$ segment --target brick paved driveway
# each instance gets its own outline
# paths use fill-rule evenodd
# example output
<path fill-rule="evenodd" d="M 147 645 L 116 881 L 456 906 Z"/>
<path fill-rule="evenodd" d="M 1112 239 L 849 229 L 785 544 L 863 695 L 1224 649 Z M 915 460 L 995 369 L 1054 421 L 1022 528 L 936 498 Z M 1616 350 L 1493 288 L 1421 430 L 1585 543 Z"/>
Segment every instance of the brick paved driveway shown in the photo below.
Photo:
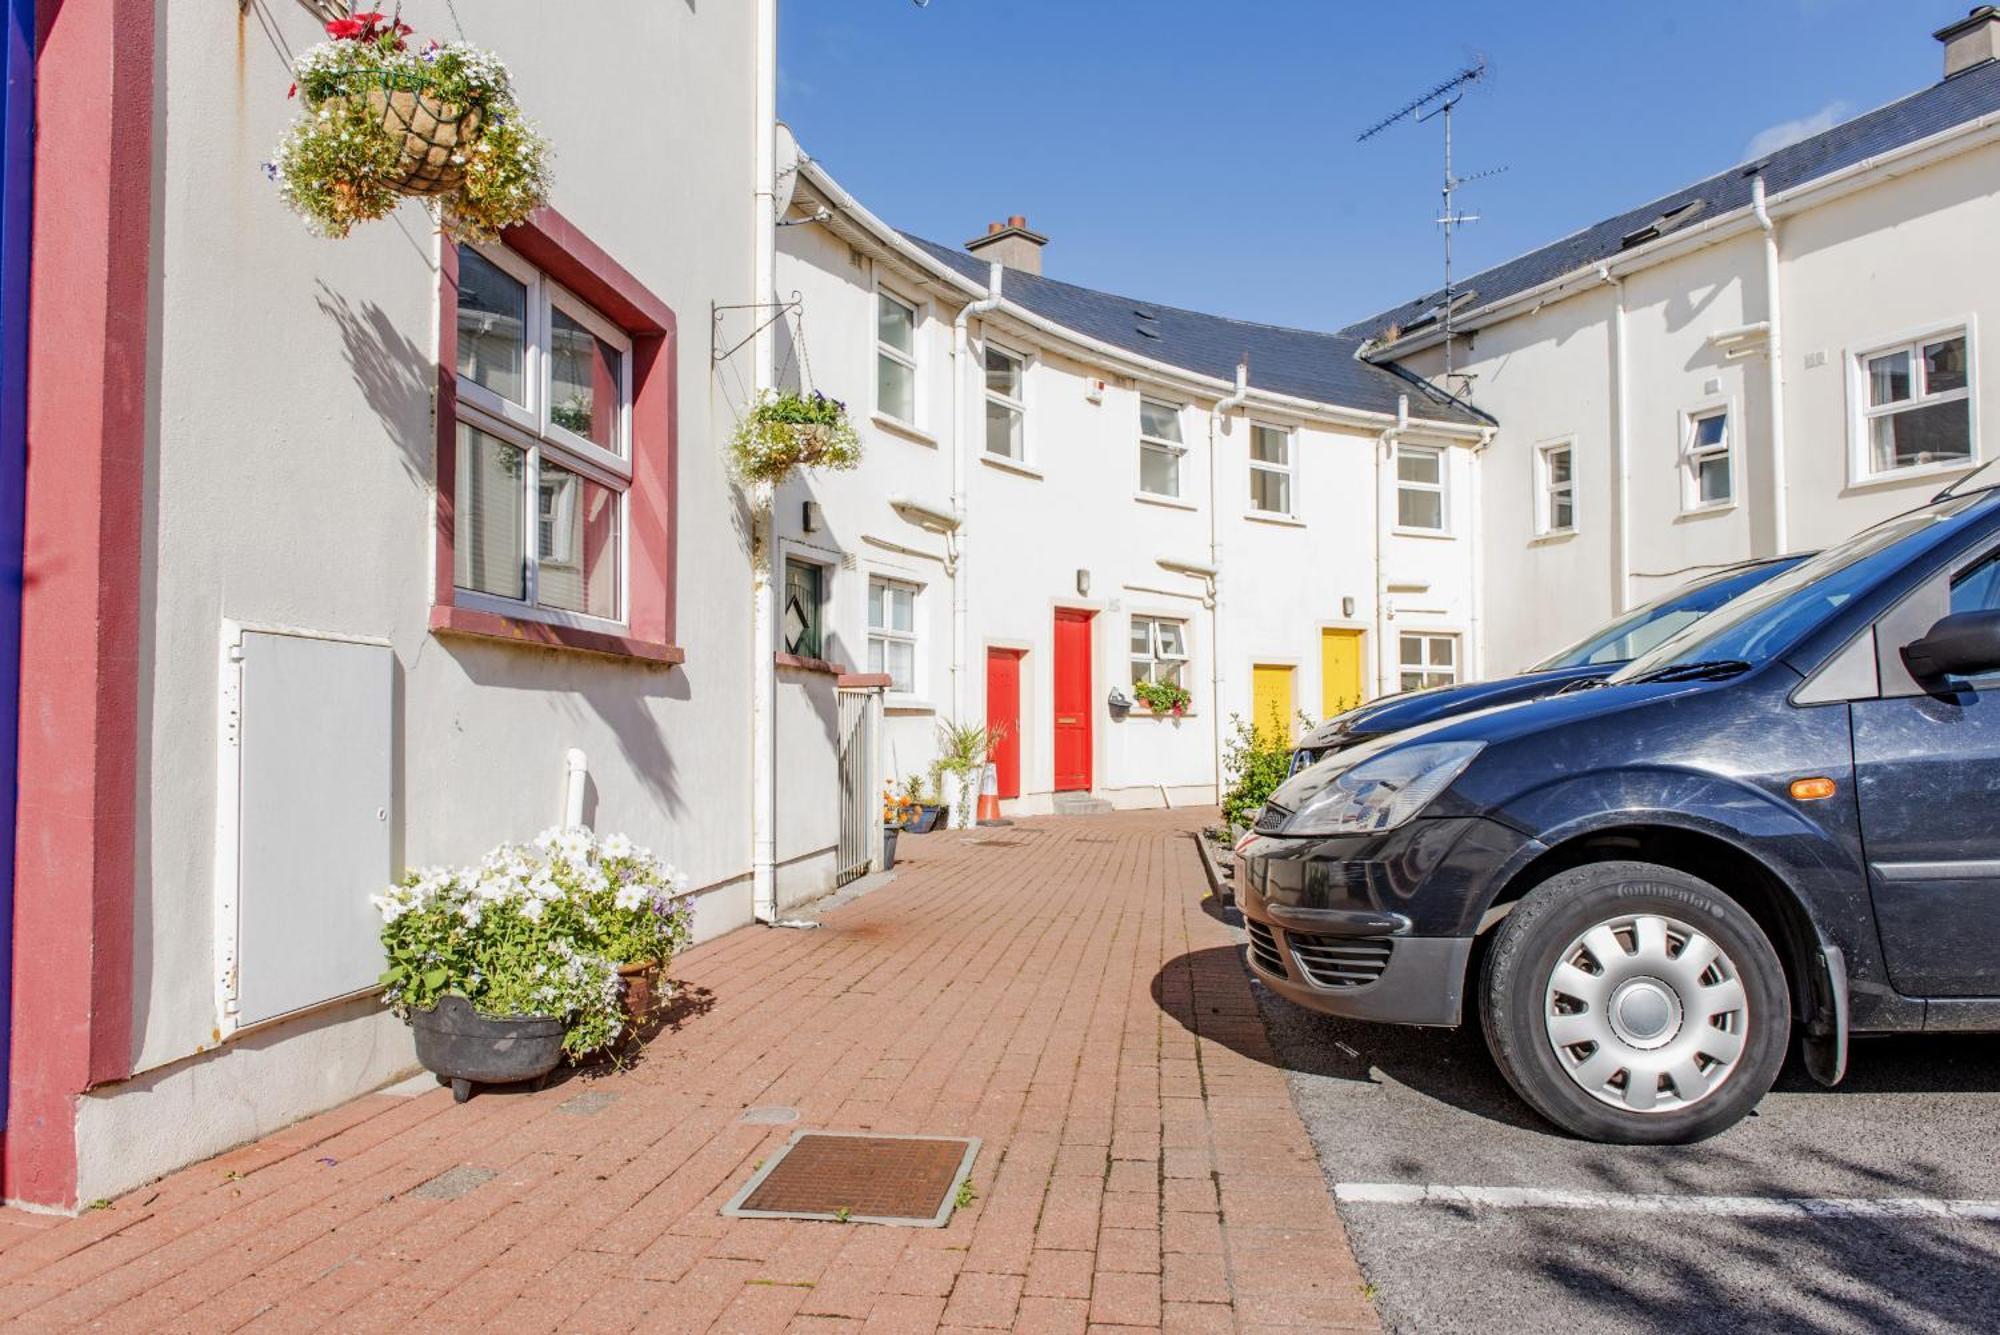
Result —
<path fill-rule="evenodd" d="M 1203 908 L 1205 883 L 1190 836 L 1203 812 L 1034 820 L 1008 828 L 907 838 L 895 881 L 828 914 L 817 932 L 746 930 L 690 951 L 675 967 L 686 1009 L 627 1072 L 581 1073 L 538 1094 L 495 1091 L 457 1107 L 446 1092 L 372 1096 L 64 1222 L 0 1212 L 0 1316 L 26 1329 L 247 1330 L 340 1329 L 843 1331 L 1373 1328 L 1374 1317 L 1225 927 Z M 794 1106 L 806 1127 L 979 1135 L 975 1202 L 938 1230 L 720 1217 L 718 1207 L 797 1128 L 743 1123 L 746 1106 Z"/>

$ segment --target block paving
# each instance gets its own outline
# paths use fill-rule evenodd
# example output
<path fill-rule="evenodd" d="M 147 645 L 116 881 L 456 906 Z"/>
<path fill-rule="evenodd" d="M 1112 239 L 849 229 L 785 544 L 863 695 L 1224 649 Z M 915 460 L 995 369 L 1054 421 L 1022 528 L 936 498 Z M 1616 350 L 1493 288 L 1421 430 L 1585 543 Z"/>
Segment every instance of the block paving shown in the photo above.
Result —
<path fill-rule="evenodd" d="M 1232 934 L 1208 895 L 1192 835 L 1211 811 L 1032 819 L 1007 828 L 906 837 L 894 880 L 825 914 L 818 931 L 746 929 L 693 949 L 673 965 L 680 996 L 670 1023 L 622 1070 L 584 1069 L 540 1092 L 496 1090 L 455 1106 L 446 1090 L 368 1096 L 67 1219 L 0 1210 L 0 1319 L 9 1329 L 173 1332 L 450 1330 L 604 1332 L 1187 1332 L 1377 1329 L 1360 1275 L 1263 1029 Z M 799 1128 L 981 1137 L 972 1201 L 940 1229 L 722 1217 L 719 1207 Z M 797 1107 L 796 1125 L 744 1124 L 746 1108 Z"/>

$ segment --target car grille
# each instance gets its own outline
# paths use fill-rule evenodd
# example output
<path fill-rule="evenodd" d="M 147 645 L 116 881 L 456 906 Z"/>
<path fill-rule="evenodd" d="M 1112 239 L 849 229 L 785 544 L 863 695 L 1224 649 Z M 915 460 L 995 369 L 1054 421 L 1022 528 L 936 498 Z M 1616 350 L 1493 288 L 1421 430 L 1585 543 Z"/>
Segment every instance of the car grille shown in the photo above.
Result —
<path fill-rule="evenodd" d="M 1365 939 L 1307 935 L 1287 932 L 1287 938 L 1302 975 L 1314 985 L 1329 989 L 1351 988 L 1364 986 L 1378 980 L 1388 965 L 1393 947 L 1393 941 L 1385 938 Z"/>
<path fill-rule="evenodd" d="M 1266 833 L 1280 831 L 1292 814 L 1291 810 L 1275 803 L 1267 802 L 1261 811 L 1254 825 L 1256 831 Z"/>
<path fill-rule="evenodd" d="M 1279 977 L 1286 977 L 1287 973 L 1273 933 L 1270 927 L 1253 919 L 1246 919 L 1251 955 L 1257 966 L 1266 972 Z"/>

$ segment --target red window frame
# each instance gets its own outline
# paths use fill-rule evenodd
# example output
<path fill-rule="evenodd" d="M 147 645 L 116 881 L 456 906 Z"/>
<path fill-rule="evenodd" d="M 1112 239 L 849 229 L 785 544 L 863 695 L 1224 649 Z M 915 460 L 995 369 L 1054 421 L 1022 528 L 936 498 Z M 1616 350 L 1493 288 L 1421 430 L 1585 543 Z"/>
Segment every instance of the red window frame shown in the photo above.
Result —
<path fill-rule="evenodd" d="M 572 627 L 457 605 L 454 578 L 455 500 L 458 405 L 457 338 L 458 246 L 446 240 L 441 256 L 438 345 L 436 559 L 430 625 L 433 631 L 632 658 L 665 665 L 683 663 L 686 654 L 676 644 L 677 440 L 677 321 L 673 310 L 555 210 L 546 207 L 501 236 L 501 243 L 625 331 L 632 343 L 630 534 L 626 633 Z"/>

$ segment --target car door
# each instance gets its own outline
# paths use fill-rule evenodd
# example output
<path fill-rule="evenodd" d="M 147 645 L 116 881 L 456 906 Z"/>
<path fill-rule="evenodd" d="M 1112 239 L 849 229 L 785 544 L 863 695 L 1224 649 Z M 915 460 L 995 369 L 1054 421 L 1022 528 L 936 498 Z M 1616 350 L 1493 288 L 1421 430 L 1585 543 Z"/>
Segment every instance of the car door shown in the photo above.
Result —
<path fill-rule="evenodd" d="M 1882 694 L 1851 703 L 1855 768 L 1863 841 L 1884 954 L 1892 983 L 1904 995 L 1947 997 L 2000 995 L 2000 672 L 1971 680 L 1952 679 L 1925 691 L 1902 666 L 1899 650 L 1946 614 L 2000 608 L 2000 552 L 1987 552 L 1960 564 L 1883 618 L 1876 627 Z"/>

